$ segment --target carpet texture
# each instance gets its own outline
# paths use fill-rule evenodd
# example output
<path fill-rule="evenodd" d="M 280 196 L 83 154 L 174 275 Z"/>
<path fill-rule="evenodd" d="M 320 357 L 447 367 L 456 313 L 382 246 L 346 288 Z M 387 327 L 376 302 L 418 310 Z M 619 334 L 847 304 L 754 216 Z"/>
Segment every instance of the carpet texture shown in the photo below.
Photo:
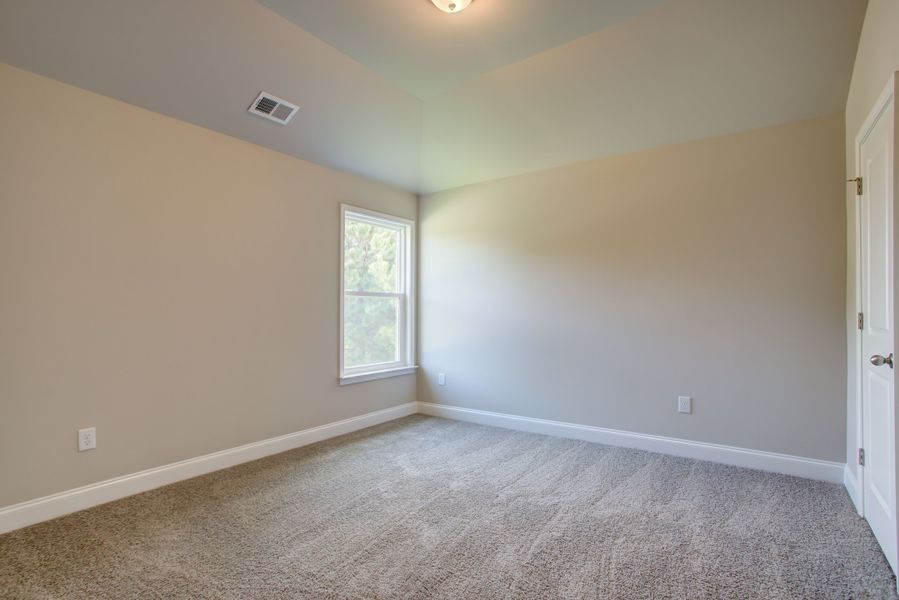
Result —
<path fill-rule="evenodd" d="M 217 599 L 506 598 L 701 599 L 705 598 L 828 599 L 894 598 L 895 580 L 866 523 L 858 517 L 841 486 L 704 462 L 420 416 L 415 416 L 173 485 L 0 536 L 0 596 L 7 598 L 213 598 Z"/>

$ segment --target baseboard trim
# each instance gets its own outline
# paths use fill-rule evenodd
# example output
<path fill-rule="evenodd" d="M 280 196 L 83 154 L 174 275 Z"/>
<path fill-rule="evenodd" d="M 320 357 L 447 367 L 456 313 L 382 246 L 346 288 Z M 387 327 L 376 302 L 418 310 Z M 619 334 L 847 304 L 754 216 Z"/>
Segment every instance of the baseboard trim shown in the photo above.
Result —
<path fill-rule="evenodd" d="M 529 432 L 581 440 L 609 445 L 619 446 L 761 470 L 834 483 L 844 483 L 844 463 L 840 463 L 715 444 L 564 422 L 423 402 L 418 402 L 418 412 L 428 415 Z"/>
<path fill-rule="evenodd" d="M 863 515 L 863 508 L 861 502 L 861 492 L 858 480 L 855 475 L 849 464 L 844 466 L 843 483 L 859 515 Z"/>
<path fill-rule="evenodd" d="M 413 414 L 417 413 L 417 403 L 410 402 L 401 405 L 284 435 L 220 451 L 123 476 L 17 504 L 0 509 L 0 534 L 180 481 L 307 445 Z"/>
<path fill-rule="evenodd" d="M 359 416 L 142 471 L 17 504 L 0 509 L 0 534 L 99 505 L 166 485 L 293 449 L 417 413 L 529 432 L 632 448 L 843 484 L 858 509 L 860 496 L 857 481 L 846 464 L 722 445 L 557 421 L 423 402 L 411 402 Z"/>

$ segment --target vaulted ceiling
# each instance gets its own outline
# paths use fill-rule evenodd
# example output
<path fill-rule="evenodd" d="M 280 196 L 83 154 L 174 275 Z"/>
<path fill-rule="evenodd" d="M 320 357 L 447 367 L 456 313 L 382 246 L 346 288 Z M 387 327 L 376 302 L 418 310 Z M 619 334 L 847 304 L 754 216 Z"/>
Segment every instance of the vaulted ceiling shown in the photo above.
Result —
<path fill-rule="evenodd" d="M 325 2 L 286 0 L 258 0 L 264 5 L 368 67 L 382 74 L 399 87 L 420 98 L 429 98 L 448 91 L 466 81 L 628 19 L 664 4 L 670 0 L 550 0 L 477 0 L 461 13 L 449 15 L 437 11 L 429 1 L 412 0 L 383 2 L 358 0 L 329 0 Z"/>
<path fill-rule="evenodd" d="M 423 192 L 432 191 L 603 156 L 843 111 L 865 7 L 865 0 L 476 0 L 462 13 L 445 15 L 425 0 L 78 0 L 0 0 L 0 61 L 318 163 Z M 249 115 L 245 110 L 261 89 L 301 105 L 300 113 L 285 127 Z"/>

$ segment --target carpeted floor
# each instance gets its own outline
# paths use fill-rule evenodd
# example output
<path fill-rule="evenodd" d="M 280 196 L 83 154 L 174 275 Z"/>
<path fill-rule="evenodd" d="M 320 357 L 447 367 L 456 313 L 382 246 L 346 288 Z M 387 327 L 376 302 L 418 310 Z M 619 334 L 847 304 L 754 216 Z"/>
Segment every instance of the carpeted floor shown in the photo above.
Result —
<path fill-rule="evenodd" d="M 831 599 L 894 598 L 895 580 L 873 537 L 840 486 L 685 459 L 418 416 L 412 417 L 163 488 L 0 537 L 0 596 L 7 598 L 317 598 L 516 598 L 691 599 L 712 598 Z"/>

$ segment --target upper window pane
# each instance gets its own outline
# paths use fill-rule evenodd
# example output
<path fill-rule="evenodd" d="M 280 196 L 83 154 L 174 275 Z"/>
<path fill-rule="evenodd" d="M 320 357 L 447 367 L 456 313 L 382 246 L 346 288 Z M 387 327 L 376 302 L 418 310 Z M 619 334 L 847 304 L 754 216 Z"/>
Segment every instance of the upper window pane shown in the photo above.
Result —
<path fill-rule="evenodd" d="M 398 260 L 400 253 L 402 232 L 397 229 L 354 219 L 348 216 L 345 223 L 344 258 L 345 262 L 344 267 L 345 291 L 400 292 Z"/>

